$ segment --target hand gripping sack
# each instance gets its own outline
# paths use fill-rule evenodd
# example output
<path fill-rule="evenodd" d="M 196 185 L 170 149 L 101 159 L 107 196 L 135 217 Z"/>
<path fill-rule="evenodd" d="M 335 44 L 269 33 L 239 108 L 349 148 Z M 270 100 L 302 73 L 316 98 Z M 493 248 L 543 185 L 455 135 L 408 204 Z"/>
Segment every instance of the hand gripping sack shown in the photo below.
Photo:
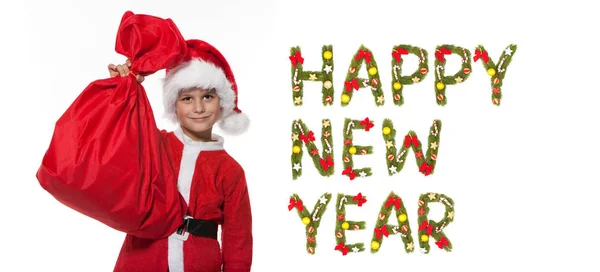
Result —
<path fill-rule="evenodd" d="M 138 15 L 128 11 L 123 15 L 118 31 L 115 50 L 132 61 L 131 75 L 97 80 L 88 85 L 56 123 L 54 133 L 36 176 L 41 186 L 61 203 L 114 229 L 144 238 L 165 238 L 181 225 L 187 207 L 177 188 L 176 175 L 170 162 L 164 141 L 157 126 L 144 87 L 135 79 L 135 74 L 150 75 L 162 69 L 172 68 L 182 61 L 187 52 L 186 43 L 175 24 L 171 20 L 145 15 Z"/>

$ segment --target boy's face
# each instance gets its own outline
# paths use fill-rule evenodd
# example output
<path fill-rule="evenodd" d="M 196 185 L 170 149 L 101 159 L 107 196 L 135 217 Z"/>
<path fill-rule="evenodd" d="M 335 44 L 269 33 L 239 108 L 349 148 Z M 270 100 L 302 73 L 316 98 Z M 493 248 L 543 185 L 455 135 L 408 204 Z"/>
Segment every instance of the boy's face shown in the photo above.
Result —
<path fill-rule="evenodd" d="M 220 99 L 216 94 L 215 89 L 207 90 L 199 88 L 192 89 L 181 91 L 177 101 L 176 109 L 178 118 L 181 124 L 182 128 L 193 135 L 194 140 L 210 140 L 213 126 L 220 118 Z"/>

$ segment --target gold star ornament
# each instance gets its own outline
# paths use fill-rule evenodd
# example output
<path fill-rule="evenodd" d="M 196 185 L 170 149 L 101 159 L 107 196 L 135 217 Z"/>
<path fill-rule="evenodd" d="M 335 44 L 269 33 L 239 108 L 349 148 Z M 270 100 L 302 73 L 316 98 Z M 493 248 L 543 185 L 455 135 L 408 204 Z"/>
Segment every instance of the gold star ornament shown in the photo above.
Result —
<path fill-rule="evenodd" d="M 429 197 L 430 200 L 434 200 L 436 198 L 436 194 L 434 193 L 429 193 L 428 197 Z"/>
<path fill-rule="evenodd" d="M 447 217 L 451 219 L 455 218 L 454 217 L 454 211 L 452 211 L 448 213 Z"/>
<path fill-rule="evenodd" d="M 430 148 L 434 149 L 435 150 L 436 150 L 438 146 L 436 142 L 432 142 L 434 143 L 431 143 Z"/>

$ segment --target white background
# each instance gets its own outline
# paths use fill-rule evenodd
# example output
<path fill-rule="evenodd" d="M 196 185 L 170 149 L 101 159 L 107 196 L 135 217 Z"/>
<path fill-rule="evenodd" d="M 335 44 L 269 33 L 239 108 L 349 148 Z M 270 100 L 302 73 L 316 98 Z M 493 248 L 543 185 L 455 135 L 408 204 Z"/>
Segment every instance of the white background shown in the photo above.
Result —
<path fill-rule="evenodd" d="M 35 174 L 50 140 L 57 119 L 90 81 L 107 77 L 106 65 L 125 61 L 113 51 L 117 27 L 125 10 L 173 19 L 185 38 L 203 39 L 219 48 L 233 67 L 240 88 L 239 107 L 253 119 L 251 130 L 243 137 L 226 137 L 226 148 L 246 169 L 254 217 L 254 271 L 334 271 L 351 269 L 355 271 L 438 269 L 449 271 L 493 271 L 541 269 L 591 270 L 599 252 L 597 204 L 594 183 L 599 181 L 596 169 L 598 149 L 597 124 L 599 92 L 597 57 L 597 14 L 588 1 L 561 1 L 556 3 L 530 4 L 524 1 L 438 1 L 434 3 L 357 1 L 270 1 L 159 1 L 10 1 L 0 4 L 1 133 L 0 150 L 0 231 L 1 271 L 111 271 L 125 235 L 62 206 L 38 186 Z M 323 192 L 367 195 L 368 201 L 363 208 L 347 207 L 348 219 L 367 222 L 367 230 L 348 233 L 348 242 L 369 244 L 378 211 L 391 190 L 402 196 L 406 205 L 414 234 L 417 230 L 416 202 L 420 194 L 431 191 L 446 194 L 456 202 L 455 221 L 444 230 L 455 246 L 452 253 L 443 252 L 431 242 L 432 252 L 405 254 L 399 236 L 388 237 L 377 255 L 366 252 L 342 256 L 335 248 L 333 202 L 329 206 L 319 230 L 317 253 L 313 256 L 306 254 L 304 228 L 295 212 L 286 210 L 290 194 L 299 193 L 310 210 Z M 409 44 L 427 49 L 431 68 L 437 44 L 455 44 L 473 51 L 478 44 L 485 45 L 496 64 L 503 49 L 512 42 L 519 45 L 504 80 L 502 107 L 491 105 L 489 78 L 480 62 L 473 63 L 471 78 L 447 89 L 448 104 L 442 108 L 435 103 L 433 71 L 419 84 L 405 87 L 405 106 L 397 107 L 391 102 L 391 50 L 395 44 Z M 415 130 L 423 140 L 434 118 L 443 121 L 436 174 L 425 177 L 417 171 L 413 152 L 401 173 L 389 178 L 385 170 L 385 146 L 380 134 L 382 118 L 391 118 L 399 134 L 397 143 L 408 130 Z M 320 119 L 332 119 L 336 172 L 332 178 L 320 177 L 305 154 L 303 177 L 292 181 L 290 128 L 294 118 L 302 118 L 311 129 L 320 132 Z M 321 105 L 320 83 L 305 82 L 304 107 L 293 107 L 291 95 L 289 47 L 302 46 L 306 70 L 320 70 L 320 51 L 323 44 L 334 45 L 334 70 L 335 106 L 326 108 Z M 378 109 L 366 88 L 355 94 L 349 107 L 341 108 L 339 98 L 351 58 L 362 43 L 371 49 L 379 66 L 386 104 Z M 373 167 L 373 177 L 351 181 L 341 175 L 342 125 L 345 117 L 361 120 L 368 116 L 376 125 L 370 133 L 355 131 L 355 143 L 374 146 L 374 154 L 355 158 L 355 167 Z M 161 128 L 174 129 L 158 116 L 162 115 L 160 80 L 165 71 L 149 76 L 144 84 Z M 412 73 L 417 66 L 414 58 L 404 64 L 404 74 Z M 460 60 L 450 56 L 446 71 L 456 71 Z"/>

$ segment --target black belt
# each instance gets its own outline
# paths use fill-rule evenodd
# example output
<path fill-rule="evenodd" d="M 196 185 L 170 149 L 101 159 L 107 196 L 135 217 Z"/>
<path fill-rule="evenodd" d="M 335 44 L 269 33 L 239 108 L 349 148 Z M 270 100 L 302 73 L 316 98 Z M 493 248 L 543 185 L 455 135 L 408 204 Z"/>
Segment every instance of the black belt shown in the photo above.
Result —
<path fill-rule="evenodd" d="M 187 232 L 191 234 L 196 236 L 201 237 L 211 238 L 217 240 L 218 224 L 213 221 L 207 220 L 188 218 L 190 217 L 184 219 L 182 226 L 177 229 L 177 233 L 181 235 Z"/>

